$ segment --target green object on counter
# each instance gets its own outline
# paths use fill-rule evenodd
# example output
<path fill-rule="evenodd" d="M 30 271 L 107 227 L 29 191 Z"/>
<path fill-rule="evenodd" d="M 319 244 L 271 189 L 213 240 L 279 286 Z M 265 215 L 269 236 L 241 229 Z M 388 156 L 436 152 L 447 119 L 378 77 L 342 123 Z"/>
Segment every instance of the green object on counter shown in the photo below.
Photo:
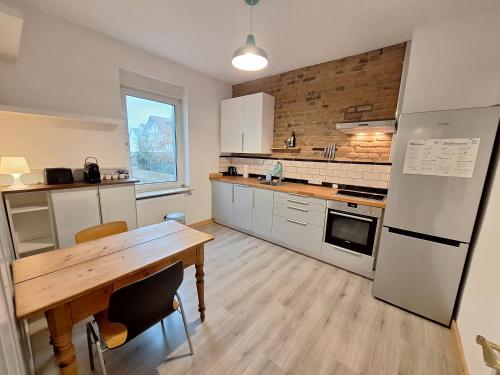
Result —
<path fill-rule="evenodd" d="M 272 175 L 276 177 L 280 177 L 281 178 L 283 171 L 283 167 L 281 163 L 281 162 L 278 161 L 274 167 L 272 173 Z"/>

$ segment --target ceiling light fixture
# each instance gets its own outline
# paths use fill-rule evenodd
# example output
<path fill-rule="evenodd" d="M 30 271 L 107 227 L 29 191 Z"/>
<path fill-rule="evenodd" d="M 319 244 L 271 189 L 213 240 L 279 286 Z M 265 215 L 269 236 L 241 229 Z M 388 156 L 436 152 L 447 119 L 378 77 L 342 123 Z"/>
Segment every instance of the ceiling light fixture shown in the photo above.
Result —
<path fill-rule="evenodd" d="M 253 8 L 260 0 L 245 0 L 245 3 L 249 5 L 251 10 L 250 25 L 250 34 L 247 35 L 245 46 L 237 49 L 233 54 L 232 65 L 238 69 L 248 71 L 256 71 L 265 68 L 268 64 L 268 60 L 266 52 L 263 49 L 256 46 L 254 34 L 252 34 L 253 22 Z"/>

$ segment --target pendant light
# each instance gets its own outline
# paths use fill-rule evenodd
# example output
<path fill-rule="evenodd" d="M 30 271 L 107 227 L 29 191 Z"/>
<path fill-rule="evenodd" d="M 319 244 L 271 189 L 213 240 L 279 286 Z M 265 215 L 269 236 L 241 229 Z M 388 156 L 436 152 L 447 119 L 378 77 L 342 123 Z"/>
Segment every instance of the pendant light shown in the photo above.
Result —
<path fill-rule="evenodd" d="M 256 71 L 265 68 L 268 64 L 268 60 L 266 52 L 263 49 L 256 46 L 254 34 L 252 34 L 253 20 L 253 8 L 260 0 L 244 0 L 249 5 L 251 10 L 250 27 L 250 34 L 247 36 L 245 46 L 237 49 L 233 55 L 232 65 L 238 69 L 248 71 Z"/>

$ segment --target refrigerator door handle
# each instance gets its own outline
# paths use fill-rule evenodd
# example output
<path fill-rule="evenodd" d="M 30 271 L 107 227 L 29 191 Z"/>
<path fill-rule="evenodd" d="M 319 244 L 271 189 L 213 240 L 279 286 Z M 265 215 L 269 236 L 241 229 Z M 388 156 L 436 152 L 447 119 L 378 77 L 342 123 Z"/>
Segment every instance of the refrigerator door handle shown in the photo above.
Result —
<path fill-rule="evenodd" d="M 392 227 L 388 227 L 388 231 L 395 234 L 410 237 L 428 241 L 456 247 L 460 247 L 461 243 L 460 241 L 450 239 L 426 234 L 422 233 L 414 232 L 397 228 Z"/>

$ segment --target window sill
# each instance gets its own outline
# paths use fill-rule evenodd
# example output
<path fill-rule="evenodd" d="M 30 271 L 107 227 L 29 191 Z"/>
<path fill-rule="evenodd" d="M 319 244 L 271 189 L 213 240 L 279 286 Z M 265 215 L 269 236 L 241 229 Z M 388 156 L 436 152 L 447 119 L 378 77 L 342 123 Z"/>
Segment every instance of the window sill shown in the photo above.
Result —
<path fill-rule="evenodd" d="M 142 191 L 136 192 L 136 200 L 148 199 L 151 198 L 170 195 L 180 194 L 184 193 L 191 192 L 193 189 L 189 187 L 180 187 L 176 188 L 173 188 L 165 189 Z"/>

